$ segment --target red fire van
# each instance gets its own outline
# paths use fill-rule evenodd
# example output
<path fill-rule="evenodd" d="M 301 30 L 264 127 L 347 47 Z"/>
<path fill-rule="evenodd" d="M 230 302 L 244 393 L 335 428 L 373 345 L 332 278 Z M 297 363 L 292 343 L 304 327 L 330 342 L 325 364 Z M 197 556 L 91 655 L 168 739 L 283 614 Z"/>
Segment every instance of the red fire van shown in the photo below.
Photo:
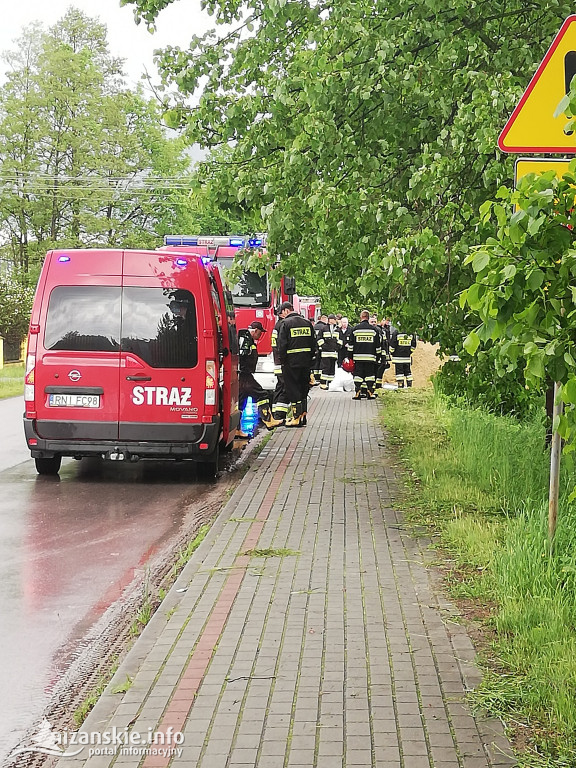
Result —
<path fill-rule="evenodd" d="M 28 342 L 25 385 L 25 435 L 39 474 L 57 474 L 63 456 L 101 456 L 108 459 L 134 461 L 140 458 L 189 459 L 206 464 L 209 472 L 216 472 L 220 447 L 230 446 L 239 423 L 237 363 L 238 346 L 232 297 L 223 284 L 219 266 L 194 255 L 174 251 L 72 250 L 49 251 L 45 259 L 33 306 Z"/>

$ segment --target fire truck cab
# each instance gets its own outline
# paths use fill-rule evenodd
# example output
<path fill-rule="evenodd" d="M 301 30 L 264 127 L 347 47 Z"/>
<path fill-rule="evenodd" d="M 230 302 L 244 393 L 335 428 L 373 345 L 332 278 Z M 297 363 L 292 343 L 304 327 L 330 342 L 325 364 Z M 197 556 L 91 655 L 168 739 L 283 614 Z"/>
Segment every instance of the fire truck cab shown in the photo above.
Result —
<path fill-rule="evenodd" d="M 295 278 L 281 276 L 279 288 L 272 287 L 268 274 L 259 275 L 255 272 L 245 271 L 236 285 L 230 287 L 236 315 L 237 329 L 247 328 L 252 321 L 259 320 L 266 331 L 258 342 L 259 359 L 256 374 L 256 378 L 265 389 L 274 389 L 276 381 L 272 356 L 271 337 L 272 331 L 278 319 L 275 313 L 276 308 L 284 301 L 291 301 L 298 312 L 298 297 L 295 292 Z M 225 271 L 231 266 L 241 248 L 266 248 L 266 234 L 259 234 L 252 238 L 239 235 L 225 236 L 197 235 L 167 235 L 164 240 L 165 244 L 164 248 L 177 249 L 211 259 L 220 264 Z M 281 268 L 280 261 L 276 267 Z"/>
<path fill-rule="evenodd" d="M 179 251 L 89 250 L 66 249 L 47 253 L 33 304 L 26 361 L 24 426 L 27 443 L 40 474 L 58 474 L 62 457 L 100 456 L 111 460 L 166 459 L 190 459 L 204 464 L 209 475 L 217 471 L 219 450 L 232 444 L 240 418 L 238 407 L 238 345 L 232 296 L 224 285 L 219 265 Z"/>

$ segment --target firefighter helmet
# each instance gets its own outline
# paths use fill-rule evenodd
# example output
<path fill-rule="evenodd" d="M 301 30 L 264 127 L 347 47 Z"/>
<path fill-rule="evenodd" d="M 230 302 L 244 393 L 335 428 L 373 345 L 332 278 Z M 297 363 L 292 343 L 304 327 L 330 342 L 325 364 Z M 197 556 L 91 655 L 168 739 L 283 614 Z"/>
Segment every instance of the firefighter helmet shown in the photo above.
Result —
<path fill-rule="evenodd" d="M 343 361 L 341 366 L 344 371 L 351 373 L 353 373 L 355 368 L 354 360 L 347 358 L 346 357 Z"/>

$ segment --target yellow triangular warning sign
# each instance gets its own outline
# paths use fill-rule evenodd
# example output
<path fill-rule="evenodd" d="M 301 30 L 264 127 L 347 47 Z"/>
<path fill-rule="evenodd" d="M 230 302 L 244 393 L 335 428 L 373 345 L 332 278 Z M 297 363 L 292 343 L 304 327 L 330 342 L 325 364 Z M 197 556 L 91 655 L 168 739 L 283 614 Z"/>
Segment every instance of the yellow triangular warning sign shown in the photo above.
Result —
<path fill-rule="evenodd" d="M 498 139 L 498 146 L 502 151 L 512 153 L 553 153 L 576 154 L 576 133 L 567 136 L 563 130 L 568 119 L 562 114 L 555 118 L 554 114 L 560 102 L 569 90 L 570 81 L 576 73 L 576 15 L 571 15 L 564 22 L 561 28 Z"/>

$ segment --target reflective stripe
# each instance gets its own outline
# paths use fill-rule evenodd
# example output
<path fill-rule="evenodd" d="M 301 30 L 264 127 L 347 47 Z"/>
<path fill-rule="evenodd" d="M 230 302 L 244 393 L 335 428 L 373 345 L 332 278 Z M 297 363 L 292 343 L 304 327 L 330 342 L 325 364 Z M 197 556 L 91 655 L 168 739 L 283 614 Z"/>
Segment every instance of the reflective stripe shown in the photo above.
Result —
<path fill-rule="evenodd" d="M 392 356 L 391 361 L 396 364 L 406 364 L 406 363 L 410 364 L 411 362 L 411 357 L 404 357 Z"/>
<path fill-rule="evenodd" d="M 278 376 L 282 374 L 282 370 L 281 366 L 275 366 L 274 369 L 274 374 Z"/>
<path fill-rule="evenodd" d="M 354 361 L 359 362 L 375 362 L 376 360 L 376 356 L 374 355 L 364 354 L 365 355 L 361 354 L 354 353 Z"/>
<path fill-rule="evenodd" d="M 293 349 L 287 350 L 287 354 L 306 353 L 311 353 L 311 350 L 308 346 L 304 348 Z"/>
<path fill-rule="evenodd" d="M 337 359 L 338 355 L 338 351 L 328 352 L 330 351 L 326 352 L 322 352 L 322 358 L 327 359 L 332 358 Z"/>

